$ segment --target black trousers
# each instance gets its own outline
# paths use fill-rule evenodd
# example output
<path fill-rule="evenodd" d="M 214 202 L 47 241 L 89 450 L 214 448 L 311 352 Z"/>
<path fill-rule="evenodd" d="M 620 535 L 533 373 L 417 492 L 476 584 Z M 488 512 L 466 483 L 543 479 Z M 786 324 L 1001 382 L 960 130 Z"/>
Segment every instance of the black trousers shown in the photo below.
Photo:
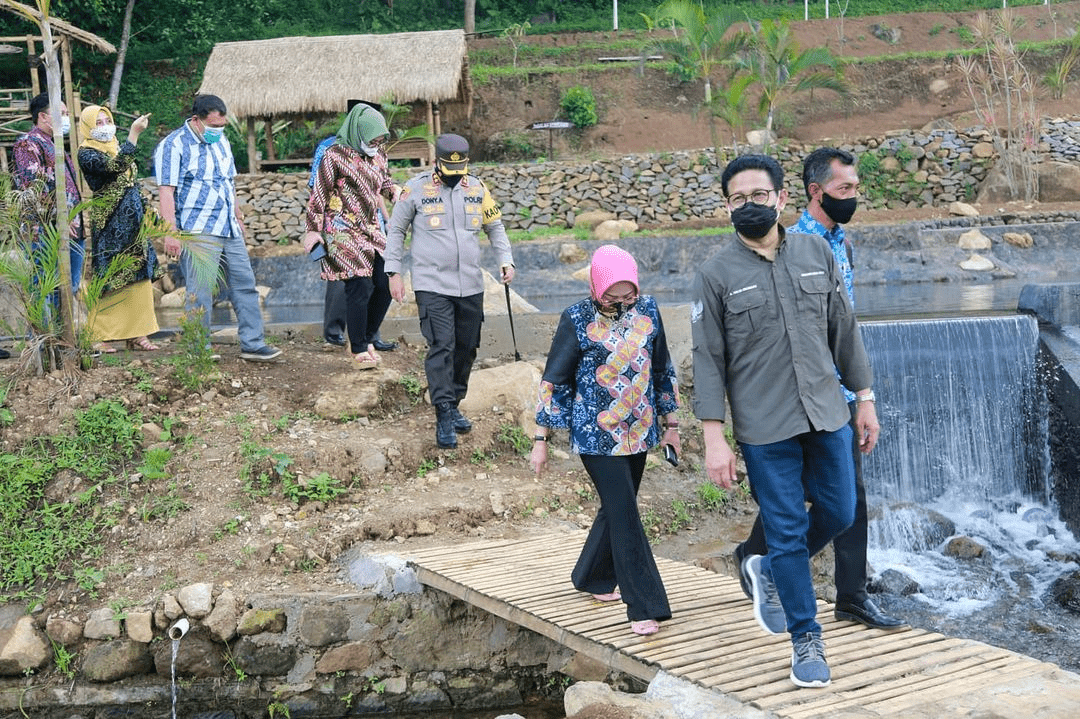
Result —
<path fill-rule="evenodd" d="M 381 255 L 376 253 L 372 273 L 373 290 L 367 303 L 366 327 L 365 334 L 371 339 L 375 338 L 392 302 L 392 298 L 389 289 L 389 281 L 384 269 L 384 261 Z M 326 285 L 324 299 L 324 338 L 344 335 L 347 324 L 347 304 L 344 281 L 328 281 Z M 366 346 L 353 352 L 365 351 Z"/>
<path fill-rule="evenodd" d="M 369 334 L 368 305 L 373 289 L 373 283 L 371 277 L 351 277 L 342 281 L 346 302 L 346 326 L 351 352 L 355 354 L 366 352 L 373 338 Z"/>
<path fill-rule="evenodd" d="M 855 468 L 855 482 L 856 492 L 855 517 L 852 526 L 833 539 L 834 557 L 834 577 L 837 602 L 843 601 L 860 603 L 866 600 L 868 522 L 866 496 L 862 468 L 862 457 L 854 424 L 856 404 L 852 401 L 849 405 L 853 435 L 852 449 Z M 768 554 L 760 512 L 749 536 L 742 546 L 744 556 L 748 554 Z"/>
<path fill-rule="evenodd" d="M 579 455 L 596 488 L 601 504 L 571 576 L 574 587 L 581 591 L 597 594 L 609 593 L 618 585 L 630 621 L 671 619 L 671 612 L 666 593 L 641 521 L 637 503 L 637 495 L 646 462 L 646 453 L 625 456 Z"/>
<path fill-rule="evenodd" d="M 456 404 L 467 395 L 469 378 L 479 345 L 483 318 L 483 293 L 465 297 L 455 297 L 427 291 L 415 291 L 421 331 L 428 345 L 425 361 L 425 370 L 431 403 L 434 407 L 444 403 Z"/>

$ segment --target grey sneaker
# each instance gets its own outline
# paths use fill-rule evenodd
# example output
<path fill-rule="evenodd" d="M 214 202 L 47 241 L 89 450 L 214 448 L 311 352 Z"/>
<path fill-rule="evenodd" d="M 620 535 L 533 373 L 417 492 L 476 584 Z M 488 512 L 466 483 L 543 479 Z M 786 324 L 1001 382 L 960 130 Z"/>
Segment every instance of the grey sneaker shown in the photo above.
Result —
<path fill-rule="evenodd" d="M 820 635 L 809 632 L 793 640 L 792 668 L 789 677 L 794 684 L 801 687 L 815 688 L 828 686 L 831 682 L 831 674 L 826 659 L 825 647 Z"/>
<path fill-rule="evenodd" d="M 240 354 L 241 359 L 252 361 L 272 361 L 279 357 L 282 353 L 281 349 L 268 345 L 263 345 L 262 347 L 252 350 L 243 350 Z"/>
<path fill-rule="evenodd" d="M 751 554 L 744 559 L 741 568 L 741 572 L 748 576 L 752 590 L 752 598 L 755 618 L 761 627 L 768 633 L 775 635 L 785 634 L 786 630 L 786 615 L 779 599 L 773 579 L 762 571 L 761 564 L 763 557 L 759 555 Z"/>

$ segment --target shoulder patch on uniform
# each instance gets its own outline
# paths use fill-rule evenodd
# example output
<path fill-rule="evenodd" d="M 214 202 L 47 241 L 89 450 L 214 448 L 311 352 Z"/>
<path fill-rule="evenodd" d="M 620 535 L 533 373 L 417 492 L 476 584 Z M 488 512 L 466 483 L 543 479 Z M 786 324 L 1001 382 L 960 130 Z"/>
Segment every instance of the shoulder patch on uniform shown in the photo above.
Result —
<path fill-rule="evenodd" d="M 487 224 L 501 219 L 501 210 L 498 204 L 484 186 L 484 194 L 481 206 L 482 210 L 484 224 Z"/>

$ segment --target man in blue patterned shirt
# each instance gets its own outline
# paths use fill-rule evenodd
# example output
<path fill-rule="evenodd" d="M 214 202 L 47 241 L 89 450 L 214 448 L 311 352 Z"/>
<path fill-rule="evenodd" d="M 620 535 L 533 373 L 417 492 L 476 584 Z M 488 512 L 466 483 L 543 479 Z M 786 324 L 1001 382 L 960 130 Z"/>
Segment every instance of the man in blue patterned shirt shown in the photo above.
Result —
<path fill-rule="evenodd" d="M 845 235 L 844 226 L 852 217 L 857 205 L 859 182 L 855 157 L 847 151 L 823 146 L 805 157 L 802 178 L 809 203 L 797 222 L 788 229 L 792 233 L 819 235 L 827 240 L 832 250 L 850 300 L 854 307 L 853 274 L 853 249 Z M 867 510 L 861 458 L 857 435 L 853 447 L 856 494 L 855 519 L 851 527 L 834 538 L 836 601 L 835 615 L 837 619 L 859 622 L 873 628 L 894 629 L 905 627 L 908 623 L 883 613 L 869 597 L 866 590 L 867 574 Z M 767 549 L 761 519 L 759 515 L 747 540 L 735 548 L 735 557 L 741 571 L 743 557 L 753 554 L 767 554 Z M 852 424 L 855 416 L 855 395 L 847 388 L 841 387 L 852 413 Z M 749 580 L 740 572 L 740 580 L 746 593 L 750 596 Z"/>
<path fill-rule="evenodd" d="M 243 219 L 238 206 L 234 182 L 236 170 L 230 144 L 224 134 L 227 112 L 225 102 L 215 95 L 199 95 L 194 100 L 191 117 L 159 143 L 154 154 L 155 178 L 159 186 L 160 217 L 174 230 L 193 235 L 198 246 L 211 254 L 210 260 L 216 268 L 224 263 L 230 300 L 237 317 L 241 359 L 253 361 L 272 361 L 282 354 L 281 350 L 266 343 L 259 299 L 244 237 Z M 203 323 L 209 332 L 212 297 L 216 278 L 197 278 L 190 249 L 182 247 L 178 238 L 173 235 L 165 237 L 164 246 L 167 256 L 179 257 L 187 286 L 188 306 L 203 309 Z"/>

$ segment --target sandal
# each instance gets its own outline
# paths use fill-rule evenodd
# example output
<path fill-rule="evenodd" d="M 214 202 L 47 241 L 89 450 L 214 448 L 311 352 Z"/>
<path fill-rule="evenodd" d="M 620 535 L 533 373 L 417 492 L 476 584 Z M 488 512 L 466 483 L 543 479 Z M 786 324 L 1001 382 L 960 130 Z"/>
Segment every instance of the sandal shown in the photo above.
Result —
<path fill-rule="evenodd" d="M 659 624 L 656 620 L 648 619 L 650 620 L 634 621 L 631 622 L 631 631 L 635 634 L 644 636 L 654 634 L 660 629 Z"/>
<path fill-rule="evenodd" d="M 367 353 L 362 353 L 354 356 L 353 359 L 354 366 L 361 370 L 368 369 L 373 369 L 377 367 L 379 363 L 379 361 Z"/>
<path fill-rule="evenodd" d="M 593 594 L 592 596 L 596 601 L 603 602 L 611 602 L 621 600 L 621 593 L 616 590 L 610 593 L 602 594 Z"/>
<path fill-rule="evenodd" d="M 102 343 L 96 343 L 92 347 L 93 352 L 100 354 L 109 354 L 116 353 L 116 349 L 106 344 Z"/>
<path fill-rule="evenodd" d="M 377 352 L 373 345 L 369 343 L 367 353 L 370 356 L 377 362 L 381 361 L 381 356 Z"/>
<path fill-rule="evenodd" d="M 130 351 L 156 351 L 160 349 L 160 347 L 149 340 L 148 336 L 143 336 L 138 338 L 126 340 L 126 348 Z"/>

